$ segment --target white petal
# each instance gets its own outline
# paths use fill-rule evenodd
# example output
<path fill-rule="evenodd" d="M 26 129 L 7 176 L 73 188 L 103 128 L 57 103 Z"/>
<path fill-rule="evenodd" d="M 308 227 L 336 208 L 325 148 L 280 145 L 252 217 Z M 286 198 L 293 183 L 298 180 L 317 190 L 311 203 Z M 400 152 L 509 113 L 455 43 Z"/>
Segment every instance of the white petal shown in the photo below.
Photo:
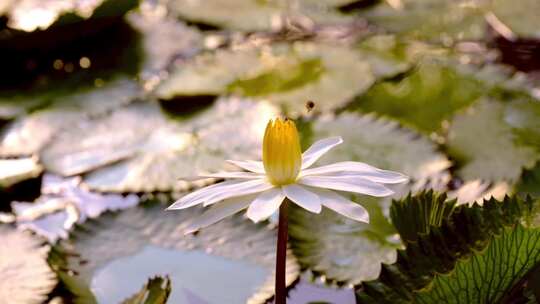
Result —
<path fill-rule="evenodd" d="M 308 168 L 312 165 L 322 156 L 331 149 L 336 146 L 342 143 L 343 141 L 341 137 L 332 137 L 317 141 L 302 154 L 302 169 Z"/>
<path fill-rule="evenodd" d="M 220 191 L 209 197 L 204 200 L 204 206 L 207 206 L 229 198 L 258 193 L 274 188 L 275 186 L 271 184 L 265 179 L 257 179 L 243 182 L 230 186 L 224 191 Z"/>
<path fill-rule="evenodd" d="M 341 176 L 348 175 L 366 178 L 372 181 L 381 183 L 390 184 L 400 183 L 408 181 L 408 177 L 398 172 L 380 169 L 362 162 L 356 162 L 348 161 L 346 162 L 340 162 L 315 168 L 307 169 L 300 172 L 301 176 L 320 175 L 332 175 Z"/>
<path fill-rule="evenodd" d="M 270 184 L 264 179 L 253 179 L 255 180 L 243 181 L 227 181 L 203 188 L 187 195 L 183 197 L 173 204 L 166 210 L 183 209 L 187 208 L 203 203 L 205 206 L 225 199 L 245 195 L 264 191 L 273 187 L 274 186 Z"/>
<path fill-rule="evenodd" d="M 322 208 L 320 200 L 318 196 L 314 193 L 308 190 L 304 187 L 295 184 L 291 184 L 282 187 L 284 195 L 298 205 L 313 213 L 320 213 Z"/>
<path fill-rule="evenodd" d="M 265 174 L 264 166 L 262 162 L 258 161 L 249 160 L 247 161 L 242 161 L 228 160 L 226 161 L 238 167 L 254 173 Z"/>
<path fill-rule="evenodd" d="M 354 220 L 369 223 L 369 214 L 367 210 L 362 206 L 346 198 L 331 190 L 317 189 L 312 188 L 310 190 L 317 194 L 319 197 L 323 206 L 333 210 L 338 213 Z"/>
<path fill-rule="evenodd" d="M 184 231 L 185 235 L 186 234 L 192 233 L 202 228 L 209 226 L 248 207 L 251 202 L 254 198 L 253 194 L 248 196 L 245 196 L 233 198 L 222 202 L 213 206 L 208 209 L 201 215 L 192 221 Z"/>
<path fill-rule="evenodd" d="M 354 192 L 379 197 L 389 196 L 394 193 L 393 191 L 380 184 L 371 181 L 367 179 L 357 177 L 353 178 L 346 176 L 334 177 L 336 176 L 306 176 L 299 179 L 298 183 L 309 186 L 320 188 L 324 188 L 349 192 Z"/>
<path fill-rule="evenodd" d="M 262 178 L 267 177 L 264 175 L 251 172 L 220 172 L 216 173 L 212 173 L 199 175 L 202 177 L 213 178 L 227 178 L 246 179 L 251 179 Z"/>
<path fill-rule="evenodd" d="M 225 181 L 220 183 L 215 184 L 199 189 L 188 194 L 182 197 L 166 209 L 169 210 L 184 209 L 198 204 L 204 202 L 198 199 L 209 196 L 213 194 L 218 191 L 222 191 L 229 186 L 241 183 L 243 181 Z"/>
<path fill-rule="evenodd" d="M 264 192 L 258 195 L 255 200 L 251 203 L 247 211 L 247 217 L 256 223 L 269 217 L 278 209 L 285 197 L 285 196 L 280 188 L 275 188 Z"/>

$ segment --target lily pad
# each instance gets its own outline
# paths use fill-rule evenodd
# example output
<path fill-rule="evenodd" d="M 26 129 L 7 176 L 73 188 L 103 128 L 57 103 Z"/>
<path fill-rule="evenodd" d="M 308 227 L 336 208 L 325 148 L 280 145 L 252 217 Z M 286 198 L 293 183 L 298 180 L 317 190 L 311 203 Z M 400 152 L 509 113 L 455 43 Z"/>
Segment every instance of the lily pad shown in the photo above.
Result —
<path fill-rule="evenodd" d="M 178 67 L 172 72 L 170 77 L 158 87 L 156 93 L 159 98 L 170 99 L 177 97 L 204 95 L 217 95 L 229 93 L 268 100 L 283 107 L 289 116 L 297 116 L 305 111 L 305 101 L 314 100 L 318 111 L 330 111 L 344 106 L 355 96 L 365 91 L 375 80 L 369 64 L 358 52 L 344 46 L 305 42 L 299 42 L 291 45 L 278 43 L 266 47 L 235 50 L 219 50 L 213 53 L 205 53 Z"/>
<path fill-rule="evenodd" d="M 33 112 L 19 118 L 11 123 L 4 129 L 0 135 L 0 155 L 5 156 L 9 156 L 32 155 L 39 151 L 57 132 L 63 128 L 70 127 L 77 124 L 88 116 L 93 116 L 102 114 L 122 105 L 129 103 L 140 91 L 136 83 L 132 81 L 124 79 L 120 79 L 104 86 L 93 90 L 85 91 L 58 98 L 54 100 L 49 108 L 42 110 Z"/>
<path fill-rule="evenodd" d="M 522 0 L 517 6 L 513 1 L 505 0 L 490 0 L 492 11 L 503 24 L 508 27 L 518 36 L 528 38 L 540 38 L 540 21 L 537 16 L 536 12 L 540 11 L 540 2 L 533 0 Z"/>
<path fill-rule="evenodd" d="M 473 180 L 465 183 L 455 190 L 448 193 L 449 199 L 457 199 L 457 205 L 466 204 L 472 205 L 474 204 L 483 205 L 484 200 L 488 200 L 493 197 L 494 198 L 502 201 L 504 197 L 512 192 L 512 187 L 506 182 L 502 182 L 492 183 L 487 181 Z"/>
<path fill-rule="evenodd" d="M 31 32 L 37 30 L 45 30 L 54 24 L 59 25 L 69 24 L 92 17 L 104 17 L 114 15 L 121 15 L 138 4 L 138 0 L 125 0 L 120 3 L 117 1 L 113 6 L 110 0 L 85 1 L 81 0 L 57 1 L 22 0 L 18 1 L 10 1 L 4 6 L 0 7 L 0 13 L 7 16 L 8 20 L 7 24 L 9 28 L 22 31 Z"/>
<path fill-rule="evenodd" d="M 331 211 L 325 210 L 318 216 L 293 207 L 290 227 L 291 245 L 302 266 L 311 270 L 329 280 L 355 284 L 378 277 L 382 263 L 394 263 L 397 256 L 396 250 L 401 244 L 395 230 L 388 220 L 390 198 L 376 198 L 360 196 L 351 198 L 368 209 L 370 216 L 370 224 L 359 223 L 345 218 Z M 310 141 L 333 136 L 342 136 L 344 140 L 343 144 L 335 148 L 321 159 L 320 164 L 327 164 L 343 160 L 361 161 L 382 168 L 402 172 L 411 177 L 412 183 L 408 185 L 394 186 L 395 198 L 401 197 L 410 191 L 415 191 L 425 188 L 444 189 L 450 178 L 447 168 L 451 165 L 448 159 L 436 150 L 436 146 L 428 139 L 412 131 L 401 128 L 395 123 L 369 115 L 362 116 L 352 113 L 345 113 L 337 116 L 326 116 L 313 122 L 309 134 L 313 135 Z"/>
<path fill-rule="evenodd" d="M 171 285 L 169 277 L 162 278 L 158 276 L 157 277 L 151 278 L 148 281 L 141 290 L 131 297 L 122 302 L 122 304 L 166 304 L 168 300 L 169 295 L 171 291 Z"/>
<path fill-rule="evenodd" d="M 43 178 L 42 189 L 42 196 L 32 203 L 28 202 L 12 202 L 11 206 L 14 213 L 17 227 L 22 230 L 30 230 L 46 238 L 50 243 L 54 243 L 59 239 L 66 239 L 74 225 L 83 223 L 89 218 L 96 218 L 104 212 L 124 209 L 135 206 L 139 201 L 139 197 L 133 194 L 125 196 L 114 194 L 99 194 L 93 193 L 80 186 L 80 177 L 66 179 L 47 174 Z"/>
<path fill-rule="evenodd" d="M 315 135 L 313 141 L 318 139 L 335 136 L 340 136 L 344 139 L 344 143 L 336 148 L 322 158 L 320 164 L 327 164 L 347 160 L 365 162 L 380 168 L 401 172 L 410 177 L 412 181 L 412 190 L 418 190 L 424 188 L 444 189 L 450 177 L 447 170 L 452 163 L 441 153 L 437 151 L 437 146 L 431 140 L 411 130 L 401 127 L 395 122 L 381 118 L 377 118 L 373 115 L 360 115 L 353 113 L 344 113 L 336 116 L 325 116 L 313 122 L 311 133 Z"/>
<path fill-rule="evenodd" d="M 37 177 L 42 171 L 42 167 L 37 162 L 36 158 L 23 158 L 19 159 L 0 159 L 0 187 L 7 187 L 24 180 L 31 178 Z"/>
<path fill-rule="evenodd" d="M 538 105 L 531 101 L 505 103 L 487 99 L 479 102 L 465 113 L 455 117 L 449 129 L 447 143 L 450 155 L 455 158 L 460 166 L 456 173 L 466 181 L 478 179 L 495 182 L 505 181 L 511 184 L 515 183 L 521 174 L 523 168 L 532 168 L 540 157 L 539 150 L 529 140 L 534 138 L 538 123 L 529 112 Z"/>
<path fill-rule="evenodd" d="M 528 170 L 524 170 L 519 182 L 516 186 L 516 192 L 524 196 L 529 195 L 536 198 L 540 198 L 540 161 L 532 169 Z"/>
<path fill-rule="evenodd" d="M 361 53 L 362 57 L 370 63 L 372 71 L 377 78 L 380 79 L 390 78 L 405 72 L 412 68 L 412 61 L 407 50 L 410 47 L 398 39 L 393 35 L 374 35 L 361 41 L 358 48 Z"/>
<path fill-rule="evenodd" d="M 350 22 L 352 18 L 341 13 L 332 7 L 352 1 L 320 1 L 300 0 L 291 5 L 287 2 L 277 0 L 263 1 L 239 0 L 222 1 L 216 0 L 199 1 L 171 0 L 168 6 L 172 13 L 187 21 L 208 26 L 244 31 L 255 31 L 276 30 L 280 29 L 284 24 L 284 19 L 289 19 L 312 23 L 323 24 L 332 24 Z"/>
<path fill-rule="evenodd" d="M 461 75 L 451 67 L 433 63 L 421 62 L 413 72 L 401 79 L 385 81 L 376 84 L 364 94 L 356 98 L 353 107 L 365 112 L 374 112 L 395 118 L 410 126 L 428 134 L 441 129 L 444 121 L 452 118 L 453 114 L 473 103 L 483 92 L 480 83 L 472 77 Z"/>
<path fill-rule="evenodd" d="M 0 242 L 2 245 L 0 248 L 0 275 L 2 279 L 0 282 L 0 298 L 7 299 L 12 303 L 16 303 L 39 304 L 44 302 L 57 283 L 56 275 L 50 268 L 47 262 L 50 249 L 49 245 L 44 245 L 43 240 L 28 233 L 12 229 L 4 225 L 0 225 Z"/>
<path fill-rule="evenodd" d="M 393 263 L 397 259 L 396 250 L 401 245 L 393 228 L 383 215 L 377 199 L 367 198 L 361 198 L 362 205 L 367 208 L 370 214 L 370 224 L 361 223 L 345 218 L 338 214 L 326 209 L 319 214 L 310 213 L 291 205 L 289 230 L 291 246 L 301 265 L 329 281 L 344 283 L 356 284 L 366 280 L 377 278 L 381 269 L 381 263 Z"/>
<path fill-rule="evenodd" d="M 487 25 L 483 17 L 484 7 L 478 2 L 462 0 L 403 0 L 399 1 L 382 1 L 379 5 L 367 10 L 361 11 L 360 15 L 375 25 L 395 33 L 409 35 L 416 38 L 438 41 L 449 42 L 453 40 L 473 40 L 483 38 Z M 398 2 L 399 6 L 391 5 Z"/>
<path fill-rule="evenodd" d="M 79 121 L 77 125 L 60 133 L 41 153 L 41 158 L 46 169 L 64 176 L 84 174 L 84 183 L 92 189 L 102 191 L 125 192 L 146 192 L 176 190 L 183 190 L 192 186 L 192 182 L 178 180 L 183 178 L 190 179 L 204 172 L 218 170 L 224 166 L 226 159 L 255 159 L 260 157 L 263 131 L 268 120 L 277 115 L 276 109 L 268 104 L 235 99 L 220 99 L 211 107 L 190 116 L 167 117 L 156 103 L 144 102 L 136 103 L 97 119 Z"/>
<path fill-rule="evenodd" d="M 149 276 L 158 275 L 169 275 L 173 287 L 169 301 L 173 303 L 189 303 L 188 296 L 195 296 L 209 303 L 263 303 L 273 295 L 274 285 L 275 250 L 276 232 L 263 225 L 256 225 L 237 216 L 224 220 L 201 231 L 197 234 L 184 236 L 183 232 L 193 218 L 200 214 L 201 209 L 191 209 L 180 212 L 165 211 L 163 206 L 157 205 L 152 207 L 142 208 L 134 208 L 115 214 L 104 215 L 94 222 L 87 222 L 82 229 L 75 231 L 71 240 L 63 242 L 62 246 L 68 250 L 79 253 L 81 257 L 69 256 L 67 268 L 76 271 L 79 275 L 72 278 L 80 281 L 93 292 L 99 303 L 116 303 L 136 292 Z M 287 257 L 287 268 L 286 280 L 289 285 L 299 277 L 299 267 L 291 253 Z M 110 285 L 111 280 L 118 284 Z M 230 280 L 233 272 L 234 279 Z"/>
<path fill-rule="evenodd" d="M 153 89 L 163 77 L 162 75 L 166 68 L 177 59 L 183 59 L 191 56 L 197 53 L 202 47 L 203 38 L 201 34 L 198 30 L 170 17 L 160 15 L 150 9 L 141 8 L 140 11 L 131 13 L 127 15 L 127 22 L 142 34 L 141 41 L 144 56 L 142 65 L 139 74 L 139 78 L 145 83 L 143 87 L 147 90 Z"/>

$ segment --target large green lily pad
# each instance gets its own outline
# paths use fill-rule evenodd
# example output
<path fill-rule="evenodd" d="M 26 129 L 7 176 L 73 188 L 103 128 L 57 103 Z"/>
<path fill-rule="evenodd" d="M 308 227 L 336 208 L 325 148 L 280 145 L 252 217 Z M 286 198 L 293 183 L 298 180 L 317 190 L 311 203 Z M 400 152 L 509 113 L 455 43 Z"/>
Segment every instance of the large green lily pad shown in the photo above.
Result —
<path fill-rule="evenodd" d="M 237 50 L 219 50 L 213 53 L 205 53 L 178 67 L 172 72 L 171 76 L 158 87 L 156 93 L 159 98 L 166 99 L 177 97 L 230 93 L 267 100 L 283 107 L 289 116 L 295 117 L 305 112 L 305 101 L 314 100 L 318 111 L 326 112 L 342 107 L 355 96 L 365 91 L 375 80 L 368 61 L 364 60 L 360 53 L 343 46 L 306 42 L 300 42 L 291 45 L 279 43 L 266 47 Z"/>
<path fill-rule="evenodd" d="M 360 15 L 375 25 L 395 33 L 409 35 L 416 38 L 446 42 L 451 42 L 454 40 L 470 40 L 479 39 L 484 36 L 486 28 L 486 23 L 483 17 L 484 8 L 480 1 L 450 0 L 403 0 L 399 1 L 381 1 L 378 5 L 373 8 L 360 12 Z M 391 5 L 396 3 L 400 4 L 399 6 Z"/>
<path fill-rule="evenodd" d="M 474 78 L 458 74 L 453 68 L 439 64 L 426 62 L 420 64 L 416 70 L 402 79 L 380 82 L 375 85 L 363 95 L 357 97 L 353 107 L 366 112 L 374 112 L 395 118 L 426 133 L 440 130 L 444 121 L 448 122 L 455 112 L 473 103 L 483 92 L 480 83 Z"/>

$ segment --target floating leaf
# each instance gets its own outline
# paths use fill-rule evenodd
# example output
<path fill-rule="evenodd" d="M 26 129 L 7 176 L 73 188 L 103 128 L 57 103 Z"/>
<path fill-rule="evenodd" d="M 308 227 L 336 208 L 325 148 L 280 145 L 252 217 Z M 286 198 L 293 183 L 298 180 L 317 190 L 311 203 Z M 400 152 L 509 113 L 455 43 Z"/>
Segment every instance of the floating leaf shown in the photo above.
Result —
<path fill-rule="evenodd" d="M 171 76 L 158 87 L 157 94 L 159 98 L 168 99 L 175 97 L 205 95 L 218 95 L 227 92 L 264 99 L 283 106 L 290 116 L 296 116 L 304 112 L 304 103 L 308 100 L 314 100 L 318 111 L 329 111 L 344 106 L 355 96 L 365 91 L 375 81 L 368 62 L 363 60 L 360 53 L 343 46 L 306 42 L 299 42 L 291 45 L 283 44 L 275 44 L 269 47 L 251 48 L 240 50 L 219 50 L 213 53 L 205 53 L 178 67 L 172 72 Z"/>
<path fill-rule="evenodd" d="M 178 58 L 188 57 L 196 53 L 202 46 L 202 36 L 199 31 L 180 22 L 175 19 L 158 15 L 141 7 L 140 12 L 128 14 L 127 19 L 129 23 L 142 34 L 142 46 L 144 53 L 143 64 L 139 73 L 142 80 L 147 82 L 145 84 L 145 89 L 152 89 L 160 79 L 164 69 Z"/>
<path fill-rule="evenodd" d="M 377 83 L 364 94 L 356 98 L 353 107 L 365 112 L 374 112 L 395 118 L 428 134 L 441 129 L 443 121 L 450 119 L 457 111 L 470 105 L 483 93 L 482 87 L 478 81 L 472 77 L 458 74 L 452 67 L 422 61 L 415 70 L 404 78 Z"/>
<path fill-rule="evenodd" d="M 455 303 L 477 303 L 482 302 L 491 303 L 498 302 L 482 299 L 483 292 L 494 293 L 504 293 L 507 287 L 491 288 L 490 281 L 506 284 L 510 281 L 516 282 L 520 278 L 498 274 L 498 270 L 510 271 L 515 263 L 495 262 L 490 258 L 489 263 L 475 264 L 474 275 L 470 272 L 461 273 L 462 269 L 460 265 L 478 261 L 480 257 L 490 250 L 492 245 L 499 253 L 501 248 L 496 239 L 505 239 L 507 232 L 520 234 L 520 223 L 532 215 L 532 201 L 506 197 L 502 203 L 493 199 L 484 202 L 483 206 L 475 205 L 471 206 L 463 205 L 456 207 L 450 215 L 442 220 L 439 226 L 431 226 L 427 234 L 418 234 L 413 242 L 406 241 L 406 249 L 399 251 L 396 263 L 384 266 L 379 279 L 364 283 L 357 288 L 357 302 L 362 303 L 423 303 L 421 294 L 432 291 L 434 282 L 455 276 L 465 275 L 470 278 L 482 273 L 483 279 L 457 280 L 451 284 L 459 284 L 465 294 L 478 298 L 467 301 L 453 301 L 451 292 L 447 293 L 448 301 Z M 503 257 L 521 263 L 530 264 L 524 259 L 514 259 L 506 255 L 507 250 L 521 254 L 526 252 L 533 253 L 532 260 L 540 259 L 540 247 L 535 243 L 540 241 L 540 230 L 527 228 L 527 232 L 532 236 L 531 243 L 513 242 L 506 244 Z M 393 221 L 406 214 L 397 212 L 392 214 Z M 438 290 L 439 295 L 444 291 Z"/>
<path fill-rule="evenodd" d="M 32 155 L 41 149 L 60 130 L 77 124 L 88 116 L 92 116 L 102 114 L 122 105 L 129 103 L 133 98 L 139 94 L 139 89 L 136 83 L 129 80 L 121 79 L 110 83 L 103 87 L 98 89 L 73 94 L 63 97 L 54 100 L 52 106 L 43 110 L 33 112 L 14 121 L 7 126 L 2 132 L 0 136 L 0 155 L 7 156 Z"/>
<path fill-rule="evenodd" d="M 451 156 L 455 158 L 461 166 L 456 173 L 467 181 L 478 179 L 490 181 L 506 181 L 513 184 L 519 177 L 523 168 L 531 168 L 540 157 L 539 153 L 529 141 L 535 133 L 531 132 L 529 128 L 537 129 L 537 120 L 526 111 L 532 110 L 518 101 L 510 103 L 503 103 L 492 100 L 482 100 L 465 113 L 455 117 L 449 129 L 447 145 Z M 526 103 L 532 107 L 539 107 L 531 102 Z"/>
<path fill-rule="evenodd" d="M 314 136 L 313 140 L 334 136 L 340 136 L 344 139 L 344 143 L 322 158 L 320 164 L 327 164 L 347 160 L 365 162 L 380 168 L 401 172 L 409 176 L 414 182 L 413 189 L 417 190 L 426 187 L 441 189 L 449 180 L 449 175 L 446 169 L 450 166 L 450 162 L 443 154 L 438 152 L 435 144 L 428 139 L 408 129 L 399 127 L 397 123 L 383 119 L 376 118 L 372 115 L 360 115 L 352 113 L 346 113 L 336 116 L 326 116 L 314 121 L 311 132 Z"/>
<path fill-rule="evenodd" d="M 472 205 L 475 203 L 482 204 L 484 200 L 488 200 L 492 197 L 498 200 L 502 200 L 504 196 L 511 193 L 512 187 L 506 182 L 501 182 L 493 183 L 485 181 L 476 180 L 472 180 L 465 183 L 455 190 L 448 192 L 449 199 L 457 199 L 457 205 L 466 204 Z"/>
<path fill-rule="evenodd" d="M 474 255 L 470 259 L 457 262 L 454 272 L 447 276 L 437 276 L 428 290 L 418 293 L 415 297 L 415 303 L 504 303 L 506 299 L 513 299 L 512 288 L 524 278 L 532 268 L 537 266 L 540 261 L 540 229 L 527 229 L 519 224 L 514 228 L 506 228 L 500 236 L 494 237 L 485 251 Z"/>
<path fill-rule="evenodd" d="M 354 222 L 326 209 L 319 216 L 296 208 L 292 208 L 290 229 L 291 245 L 302 266 L 322 275 L 327 279 L 350 283 L 357 283 L 376 278 L 381 270 L 381 263 L 393 263 L 396 258 L 396 249 L 400 244 L 395 230 L 385 217 L 388 212 L 389 198 L 381 199 L 361 196 L 352 198 L 368 209 L 370 216 L 370 224 Z M 321 159 L 321 165 L 344 160 L 362 161 L 381 168 L 403 172 L 412 178 L 413 184 L 395 188 L 397 198 L 412 190 L 416 190 L 428 187 L 442 188 L 448 182 L 449 176 L 446 170 L 450 164 L 446 157 L 436 151 L 435 145 L 428 140 L 409 130 L 401 129 L 394 123 L 368 116 L 360 116 L 351 112 L 337 116 L 326 116 L 313 122 L 309 134 L 313 134 L 312 141 L 332 136 L 342 136 L 344 140 L 343 144 L 335 148 Z"/>
<path fill-rule="evenodd" d="M 411 61 L 407 53 L 407 46 L 392 35 L 376 35 L 362 40 L 358 47 L 362 55 L 370 64 L 374 75 L 378 78 L 390 78 L 407 71 L 412 67 Z"/>
<path fill-rule="evenodd" d="M 370 224 L 356 222 L 326 209 L 319 214 L 313 214 L 291 205 L 289 230 L 291 247 L 303 267 L 309 269 L 316 274 L 322 275 L 328 280 L 340 282 L 355 283 L 376 278 L 381 270 L 381 263 L 393 263 L 396 258 L 396 250 L 399 246 L 399 241 L 395 236 L 395 231 L 382 214 L 381 208 L 377 199 L 370 199 L 361 198 L 362 205 L 367 208 L 370 214 Z"/>
<path fill-rule="evenodd" d="M 535 167 L 529 170 L 524 170 L 521 179 L 520 177 L 520 181 L 516 186 L 516 192 L 523 195 L 530 195 L 537 198 L 540 198 L 540 162 L 535 165 Z"/>
<path fill-rule="evenodd" d="M 37 177 L 42 171 L 42 167 L 37 162 L 35 158 L 23 158 L 19 159 L 0 159 L 0 187 L 7 187 L 24 180 Z"/>
<path fill-rule="evenodd" d="M 130 192 L 145 192 L 174 190 L 184 190 L 193 183 L 178 180 L 182 178 L 192 178 L 206 171 L 214 171 L 226 165 L 225 159 L 256 159 L 260 157 L 262 135 L 267 121 L 278 114 L 275 108 L 267 104 L 235 99 L 220 99 L 211 107 L 188 117 L 168 118 L 155 103 L 136 103 L 103 117 L 84 121 L 58 135 L 41 153 L 43 164 L 47 169 L 65 176 L 84 174 L 84 183 L 93 189 L 101 191 Z"/>
<path fill-rule="evenodd" d="M 432 191 L 417 193 L 413 198 L 410 193 L 405 199 L 394 201 L 391 206 L 390 213 L 393 223 L 400 235 L 403 241 L 410 242 L 416 242 L 419 235 L 429 233 L 431 227 L 440 227 L 444 219 L 448 218 L 452 212 L 456 204 L 455 200 L 446 202 L 447 198 L 445 194 L 437 194 Z"/>
<path fill-rule="evenodd" d="M 95 221 L 85 223 L 82 229 L 74 231 L 72 240 L 63 242 L 62 246 L 70 251 L 79 253 L 81 257 L 68 256 L 67 268 L 76 271 L 79 275 L 73 278 L 83 283 L 93 291 L 98 302 L 102 303 L 116 303 L 137 291 L 150 275 L 168 275 L 174 287 L 170 296 L 170 303 L 186 303 L 188 294 L 194 295 L 209 303 L 263 303 L 273 295 L 274 285 L 275 250 L 276 232 L 262 225 L 256 225 L 237 216 L 229 218 L 202 230 L 195 235 L 183 235 L 184 230 L 196 216 L 200 215 L 200 209 L 191 209 L 178 212 L 165 211 L 163 206 L 158 205 L 147 208 L 134 208 L 115 214 L 104 215 Z M 298 278 L 299 272 L 294 256 L 289 253 L 287 257 L 286 280 L 289 285 Z M 111 285 L 111 279 L 117 284 Z M 234 272 L 234 280 L 230 279 Z"/>
<path fill-rule="evenodd" d="M 360 12 L 362 17 L 366 18 L 369 22 L 395 33 L 406 34 L 410 35 L 416 38 L 447 42 L 451 42 L 452 39 L 463 40 L 473 40 L 482 38 L 485 34 L 486 24 L 483 17 L 483 7 L 478 4 L 480 3 L 463 0 L 454 1 L 452 0 L 403 0 L 399 1 L 383 1 L 378 5 L 373 8 Z M 391 7 L 395 3 L 400 5 Z"/>
<path fill-rule="evenodd" d="M 35 0 L 20 0 L 9 3 L 1 10 L 0 13 L 8 16 L 8 26 L 12 29 L 30 32 L 37 30 L 44 30 L 56 23 L 56 26 L 68 24 L 93 17 L 97 17 L 120 16 L 124 13 L 138 4 L 138 0 L 133 0 L 115 1 L 114 5 L 108 0 L 84 1 L 80 0 L 58 1 L 48 1 L 44 2 Z"/>
<path fill-rule="evenodd" d="M 22 202 L 12 202 L 11 206 L 15 216 L 17 227 L 22 230 L 28 229 L 46 238 L 50 243 L 54 243 L 59 239 L 66 239 L 70 231 L 75 224 L 81 224 L 89 218 L 96 218 L 104 212 L 124 209 L 135 206 L 139 202 L 139 198 L 133 194 L 127 195 L 126 197 L 116 194 L 105 194 L 107 195 L 93 193 L 80 186 L 80 178 L 71 178 L 65 179 L 50 175 L 44 175 L 41 192 L 42 196 L 32 203 Z"/>
<path fill-rule="evenodd" d="M 150 278 L 140 291 L 128 299 L 122 302 L 122 304 L 166 304 L 171 290 L 171 283 L 168 277 L 163 278 L 158 276 Z"/>
<path fill-rule="evenodd" d="M 514 2 L 507 0 L 492 0 L 490 3 L 490 7 L 493 11 L 493 12 L 504 25 L 508 27 L 518 36 L 530 38 L 540 38 L 540 23 L 538 18 L 536 12 L 540 11 L 540 2 L 533 0 L 523 0 L 516 6 Z"/>
<path fill-rule="evenodd" d="M 50 249 L 49 245 L 44 245 L 42 240 L 26 232 L 18 231 L 10 228 L 4 225 L 0 225 L 0 260 L 0 293 L 0 299 L 9 299 L 10 303 L 25 303 L 30 304 L 34 303 L 39 304 L 44 302 L 49 294 L 57 284 L 56 276 L 47 263 L 47 259 Z"/>
<path fill-rule="evenodd" d="M 208 0 L 203 2 L 179 0 L 170 1 L 169 7 L 172 12 L 181 18 L 194 23 L 215 27 L 220 27 L 234 30 L 247 31 L 262 31 L 274 29 L 280 29 L 284 24 L 284 19 L 291 19 L 310 24 L 313 22 L 320 24 L 326 23 L 330 24 L 350 22 L 351 18 L 340 13 L 331 7 L 351 1 L 315 1 L 305 0 L 297 1 L 292 9 L 287 2 L 279 1 L 266 1 L 232 0 L 224 2 L 217 0 Z"/>

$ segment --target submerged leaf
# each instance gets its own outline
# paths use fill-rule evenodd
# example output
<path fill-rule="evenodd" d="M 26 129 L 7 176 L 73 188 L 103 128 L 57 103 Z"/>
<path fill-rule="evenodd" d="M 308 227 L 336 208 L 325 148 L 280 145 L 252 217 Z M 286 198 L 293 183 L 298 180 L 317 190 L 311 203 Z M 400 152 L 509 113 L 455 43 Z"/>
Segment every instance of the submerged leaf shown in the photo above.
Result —
<path fill-rule="evenodd" d="M 44 302 L 49 294 L 57 284 L 56 276 L 47 263 L 47 259 L 50 249 L 49 245 L 44 245 L 44 241 L 32 235 L 29 233 L 15 230 L 0 224 L 0 267 L 0 299 L 9 299 L 9 303 L 14 303 L 39 304 Z"/>
<path fill-rule="evenodd" d="M 167 117 L 156 103 L 136 103 L 103 117 L 84 121 L 58 135 L 41 153 L 43 164 L 47 169 L 65 176 L 85 173 L 84 183 L 93 189 L 101 191 L 128 192 L 145 192 L 175 190 L 182 190 L 193 185 L 193 182 L 178 180 L 183 178 L 188 180 L 204 172 L 217 170 L 225 165 L 225 159 L 256 159 L 260 157 L 262 135 L 267 121 L 278 114 L 276 109 L 268 104 L 235 99 L 220 99 L 211 107 L 191 116 Z"/>
<path fill-rule="evenodd" d="M 115 214 L 107 214 L 92 222 L 85 223 L 83 228 L 75 231 L 71 240 L 63 242 L 62 246 L 80 254 L 80 257 L 69 256 L 67 267 L 80 274 L 73 278 L 83 283 L 93 291 L 98 302 L 115 303 L 136 292 L 147 278 L 154 275 L 168 275 L 174 287 L 170 296 L 170 303 L 185 303 L 187 294 L 194 295 L 209 303 L 263 303 L 274 294 L 274 283 L 275 251 L 276 233 L 262 225 L 256 225 L 237 216 L 226 219 L 199 232 L 195 235 L 182 235 L 192 220 L 201 214 L 201 209 L 194 208 L 177 212 L 165 211 L 163 206 L 157 205 L 149 208 L 134 208 Z M 287 257 L 286 280 L 289 285 L 298 278 L 299 268 L 290 252 Z M 113 286 L 110 285 L 111 279 L 118 283 Z M 231 281 L 231 273 L 235 274 Z"/>

